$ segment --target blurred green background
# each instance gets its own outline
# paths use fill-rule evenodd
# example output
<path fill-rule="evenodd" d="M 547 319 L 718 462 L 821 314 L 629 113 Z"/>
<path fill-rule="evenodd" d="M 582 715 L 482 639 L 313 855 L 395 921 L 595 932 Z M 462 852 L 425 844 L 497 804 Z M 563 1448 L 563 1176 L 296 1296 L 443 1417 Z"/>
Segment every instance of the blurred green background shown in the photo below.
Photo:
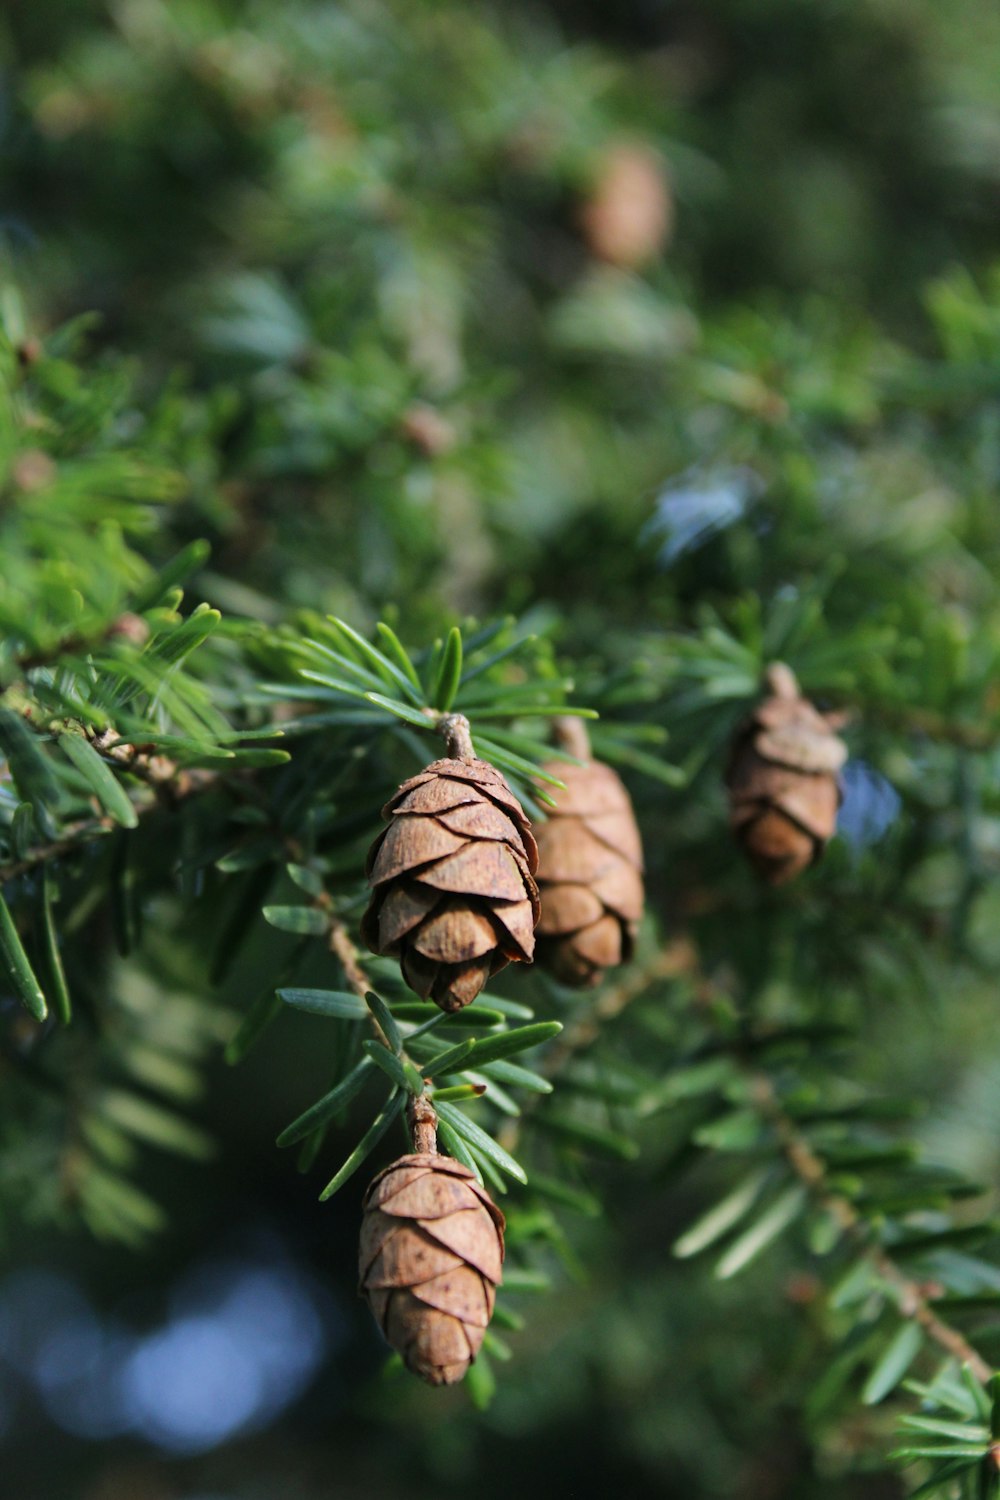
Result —
<path fill-rule="evenodd" d="M 1000 13 L 982 0 L 637 0 L 481 5 L 450 0 L 8 0 L 0 20 L 0 264 L 26 304 L 26 336 L 88 314 L 95 378 L 123 385 L 122 428 L 139 420 L 188 481 L 162 550 L 207 534 L 214 550 L 201 590 L 215 605 L 271 622 L 302 606 L 368 623 L 381 613 L 417 642 L 464 613 L 527 612 L 598 673 L 712 602 L 775 598 L 842 559 L 831 627 L 862 615 L 883 586 L 872 548 L 912 562 L 917 591 L 954 566 L 941 594 L 964 597 L 966 563 L 946 557 L 945 522 L 991 566 L 997 559 L 995 419 L 965 425 L 962 378 L 995 367 L 999 316 L 989 270 L 1000 236 Z M 635 1493 L 748 1500 L 872 1500 L 904 1493 L 847 1421 L 816 1448 L 806 1434 L 799 1389 L 822 1355 L 813 1283 L 782 1250 L 737 1283 L 704 1289 L 704 1267 L 672 1261 L 667 1248 L 699 1206 L 704 1187 L 666 1175 L 674 1144 L 660 1119 L 639 1166 L 606 1169 L 607 1217 L 572 1229 L 578 1273 L 535 1302 L 490 1410 L 382 1376 L 383 1353 L 353 1292 L 356 1203 L 321 1205 L 272 1146 L 277 1131 L 325 1084 L 307 1020 L 288 1018 L 238 1071 L 213 1054 L 199 1119 L 222 1143 L 205 1166 L 148 1160 L 172 1227 L 141 1255 L 11 1224 L 0 1291 L 0 1493 L 23 1500 L 301 1500 L 357 1496 Z M 995 1001 L 985 980 L 962 973 L 946 1037 L 928 1046 L 929 1011 L 871 1017 L 867 1069 L 920 1091 L 946 1075 L 948 1099 L 926 1128 L 940 1151 L 996 1180 L 998 1062 L 980 1051 Z M 665 919 L 728 879 L 729 847 L 710 796 L 669 811 L 670 850 L 653 852 L 655 898 Z M 117 976 L 149 1003 L 201 981 L 195 944 Z M 260 961 L 258 933 L 216 1003 L 240 1010 Z M 937 407 L 918 371 L 943 349 L 959 369 Z M 661 817 L 663 789 L 637 781 L 640 813 Z M 856 868 L 834 850 L 830 890 L 845 891 Z M 976 917 L 988 947 L 995 908 Z"/>

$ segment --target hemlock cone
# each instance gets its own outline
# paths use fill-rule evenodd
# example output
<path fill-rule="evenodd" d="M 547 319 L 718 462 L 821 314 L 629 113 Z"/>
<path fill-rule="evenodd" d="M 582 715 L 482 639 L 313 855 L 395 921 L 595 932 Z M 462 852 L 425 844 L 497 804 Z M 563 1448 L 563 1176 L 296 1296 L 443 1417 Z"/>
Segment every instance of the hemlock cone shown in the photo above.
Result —
<path fill-rule="evenodd" d="M 461 1381 L 478 1352 L 493 1312 L 504 1254 L 504 1216 L 468 1168 L 449 1157 L 428 1153 L 404 1155 L 377 1175 L 365 1194 L 359 1252 L 359 1284 L 388 1343 L 401 1355 L 408 1368 L 435 1386 Z"/>
<path fill-rule="evenodd" d="M 373 844 L 366 867 L 374 892 L 362 925 L 364 938 L 373 952 L 399 956 L 404 977 L 413 990 L 451 1012 L 473 1001 L 489 978 L 512 961 L 532 961 L 539 900 L 534 876 L 539 856 L 527 817 L 502 775 L 488 763 L 474 758 L 438 760 L 404 783 L 381 811 L 390 824 Z"/>
<path fill-rule="evenodd" d="M 587 734 L 578 720 L 562 720 L 557 728 L 558 739 L 585 764 L 577 766 L 562 761 L 549 763 L 544 768 L 565 782 L 565 790 L 552 792 L 555 804 L 536 833 L 539 851 L 538 877 L 542 907 L 537 931 L 539 960 L 564 983 L 581 987 L 597 983 L 605 969 L 630 959 L 644 905 L 642 844 L 629 796 L 618 775 L 608 765 L 591 760 Z"/>
<path fill-rule="evenodd" d="M 847 759 L 847 748 L 834 732 L 833 722 L 802 697 L 794 674 L 781 662 L 768 668 L 765 680 L 769 692 L 735 736 L 725 779 L 729 790 L 731 825 L 758 875 L 774 886 L 789 881 L 817 861 L 835 830 L 841 795 L 837 774 Z"/>

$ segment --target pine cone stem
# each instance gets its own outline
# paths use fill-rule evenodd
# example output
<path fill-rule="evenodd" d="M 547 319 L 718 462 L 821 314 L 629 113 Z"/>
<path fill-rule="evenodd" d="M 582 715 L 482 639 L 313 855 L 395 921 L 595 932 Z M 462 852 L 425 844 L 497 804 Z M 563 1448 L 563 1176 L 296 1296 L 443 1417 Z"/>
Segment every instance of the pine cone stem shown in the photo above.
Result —
<path fill-rule="evenodd" d="M 555 744 L 580 761 L 587 762 L 591 761 L 591 747 L 588 733 L 583 720 L 576 716 L 564 715 L 554 718 L 552 726 L 552 737 Z"/>
<path fill-rule="evenodd" d="M 461 761 L 471 761 L 476 758 L 472 741 L 469 720 L 463 714 L 446 714 L 439 719 L 437 727 L 444 739 L 449 757 Z"/>
<path fill-rule="evenodd" d="M 414 1154 L 434 1155 L 438 1154 L 437 1137 L 437 1116 L 432 1104 L 427 1097 L 413 1097 L 408 1104 L 408 1120 Z"/>

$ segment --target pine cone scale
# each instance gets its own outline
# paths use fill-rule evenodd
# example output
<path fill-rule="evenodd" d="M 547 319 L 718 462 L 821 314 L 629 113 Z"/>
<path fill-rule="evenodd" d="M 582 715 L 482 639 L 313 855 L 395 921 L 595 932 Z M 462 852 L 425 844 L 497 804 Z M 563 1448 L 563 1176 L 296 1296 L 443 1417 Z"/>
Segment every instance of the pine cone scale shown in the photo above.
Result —
<path fill-rule="evenodd" d="M 548 881 L 591 882 L 621 861 L 616 851 L 591 834 L 588 826 L 575 817 L 551 815 L 541 836 L 544 853 L 543 878 Z"/>
<path fill-rule="evenodd" d="M 442 1247 L 456 1255 L 464 1262 L 495 1283 L 499 1282 L 501 1275 L 501 1258 L 498 1241 L 483 1236 L 481 1232 L 482 1205 L 478 1204 L 475 1208 L 470 1208 L 432 1219 L 421 1218 L 415 1222 Z"/>
<path fill-rule="evenodd" d="M 377 948 L 384 953 L 392 953 L 405 935 L 427 917 L 440 901 L 440 894 L 428 887 L 413 883 L 394 885 L 379 910 L 377 924 Z"/>
<path fill-rule="evenodd" d="M 464 844 L 457 852 L 421 870 L 415 875 L 416 879 L 439 890 L 509 900 L 523 899 L 525 889 L 524 877 L 512 853 L 501 845 L 486 841 Z"/>
<path fill-rule="evenodd" d="M 459 835 L 453 833 L 433 818 L 416 819 L 405 816 L 390 824 L 382 836 L 369 872 L 371 883 L 377 885 L 459 852 L 465 847 L 466 841 Z"/>
<path fill-rule="evenodd" d="M 464 1179 L 454 1178 L 443 1172 L 428 1173 L 425 1169 L 418 1169 L 394 1191 L 377 1199 L 371 1201 L 385 1216 L 417 1221 L 426 1227 L 435 1219 L 473 1210 L 474 1206 L 469 1200 L 468 1184 Z M 394 1189 L 398 1177 L 394 1172 L 391 1182 Z"/>
<path fill-rule="evenodd" d="M 428 1306 L 455 1317 L 464 1324 L 484 1329 L 488 1326 L 495 1304 L 495 1291 L 476 1271 L 464 1266 L 459 1267 L 410 1289 L 412 1295 Z"/>
<path fill-rule="evenodd" d="M 530 961 L 534 948 L 534 936 L 536 924 L 536 904 L 526 899 L 508 904 L 495 901 L 492 913 L 495 925 L 499 928 L 498 939 L 504 955 L 509 958 Z M 512 946 L 517 952 L 510 952 Z"/>
<path fill-rule="evenodd" d="M 560 936 L 588 925 L 601 917 L 604 909 L 600 898 L 587 886 L 568 883 L 559 883 L 546 886 L 544 903 L 537 930 L 539 935 Z"/>
<path fill-rule="evenodd" d="M 640 873 L 627 863 L 621 862 L 592 882 L 591 888 L 603 903 L 607 907 L 626 922 L 637 923 L 641 918 L 644 901 L 644 888 Z"/>
<path fill-rule="evenodd" d="M 422 923 L 413 941 L 414 948 L 425 957 L 442 962 L 466 962 L 492 952 L 497 947 L 497 935 L 494 927 L 487 915 L 464 906 L 459 900 L 446 900 L 436 907 L 432 917 Z"/>
<path fill-rule="evenodd" d="M 417 1227 L 413 1221 L 407 1220 L 402 1230 L 397 1221 L 391 1221 L 388 1229 L 378 1223 L 375 1231 L 383 1236 L 376 1254 L 364 1272 L 365 1282 L 370 1287 L 380 1289 L 409 1285 L 441 1274 L 461 1264 L 461 1257 Z"/>

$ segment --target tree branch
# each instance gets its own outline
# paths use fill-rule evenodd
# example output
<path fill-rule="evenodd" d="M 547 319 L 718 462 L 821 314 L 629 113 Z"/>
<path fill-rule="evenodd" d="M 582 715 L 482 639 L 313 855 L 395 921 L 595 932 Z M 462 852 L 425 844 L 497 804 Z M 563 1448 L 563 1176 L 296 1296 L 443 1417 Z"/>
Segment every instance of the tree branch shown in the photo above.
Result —
<path fill-rule="evenodd" d="M 788 1164 L 813 1198 L 829 1213 L 848 1236 L 861 1245 L 883 1279 L 893 1287 L 900 1316 L 918 1324 L 929 1338 L 949 1354 L 968 1366 L 976 1378 L 984 1385 L 993 1377 L 994 1370 L 962 1333 L 937 1314 L 923 1286 L 900 1267 L 887 1250 L 870 1240 L 870 1227 L 849 1199 L 829 1188 L 826 1164 L 782 1107 L 772 1081 L 766 1074 L 755 1071 L 751 1073 L 755 1105 L 774 1130 Z"/>

